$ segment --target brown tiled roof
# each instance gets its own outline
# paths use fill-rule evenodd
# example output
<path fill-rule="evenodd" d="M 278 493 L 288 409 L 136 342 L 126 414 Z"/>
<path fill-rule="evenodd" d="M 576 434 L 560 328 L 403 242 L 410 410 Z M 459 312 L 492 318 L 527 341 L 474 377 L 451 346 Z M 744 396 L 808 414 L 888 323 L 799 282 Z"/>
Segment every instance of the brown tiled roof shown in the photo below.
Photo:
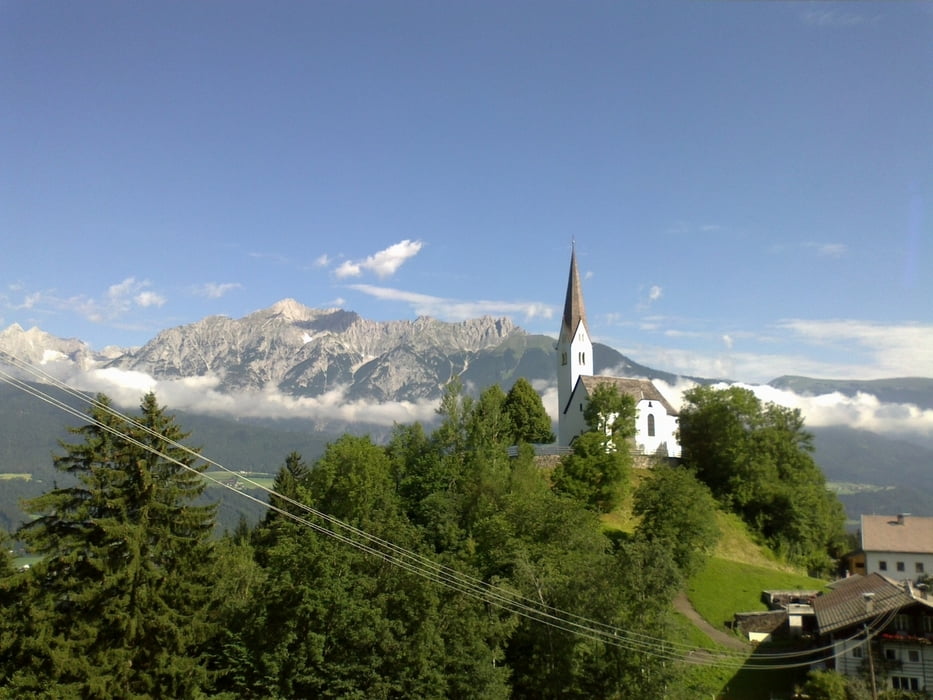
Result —
<path fill-rule="evenodd" d="M 677 411 L 673 407 L 664 397 L 651 381 L 646 379 L 638 379 L 603 376 L 580 376 L 579 380 L 583 383 L 590 396 L 597 386 L 607 384 L 615 386 L 621 394 L 632 396 L 637 404 L 641 400 L 657 401 L 663 406 L 669 415 L 677 415 Z"/>
<path fill-rule="evenodd" d="M 572 252 L 570 269 L 563 318 L 563 328 L 566 336 L 571 339 L 581 321 L 588 332 L 581 284 L 576 262 L 575 248 Z"/>
<path fill-rule="evenodd" d="M 853 576 L 835 583 L 832 592 L 815 598 L 813 602 L 819 633 L 824 634 L 847 627 L 868 622 L 883 614 L 892 612 L 916 603 L 929 604 L 913 596 L 906 584 L 900 585 L 876 573 L 865 576 Z M 866 594 L 870 594 L 871 604 L 866 600 Z"/>
<path fill-rule="evenodd" d="M 863 551 L 880 552 L 933 553 L 933 517 L 905 516 L 899 520 L 898 516 L 874 515 L 861 515 L 861 541 Z"/>

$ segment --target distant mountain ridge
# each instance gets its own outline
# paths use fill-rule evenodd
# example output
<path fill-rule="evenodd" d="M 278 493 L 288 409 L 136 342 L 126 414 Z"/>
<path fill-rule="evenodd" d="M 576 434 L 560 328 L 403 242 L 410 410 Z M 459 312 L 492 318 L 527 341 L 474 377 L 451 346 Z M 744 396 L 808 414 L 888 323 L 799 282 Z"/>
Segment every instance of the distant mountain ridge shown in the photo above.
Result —
<path fill-rule="evenodd" d="M 465 371 L 476 354 L 501 344 L 508 336 L 524 333 L 509 320 L 488 317 L 452 324 L 424 317 L 411 321 L 376 322 L 361 318 L 358 314 L 339 309 L 315 310 L 288 299 L 239 319 L 217 316 L 162 331 L 144 346 L 111 361 L 108 366 L 144 371 L 160 379 L 212 375 L 220 376 L 224 390 L 262 389 L 270 384 L 291 396 L 318 396 L 336 387 L 348 387 L 348 399 L 364 398 L 377 401 L 418 399 L 436 395 L 439 386 Z"/>
<path fill-rule="evenodd" d="M 37 328 L 26 330 L 15 324 L 0 332 L 0 348 L 31 364 L 70 370 L 64 373 L 76 377 L 89 369 L 115 368 L 139 371 L 160 380 L 217 376 L 217 391 L 230 394 L 272 388 L 291 397 L 317 397 L 339 388 L 344 400 L 372 404 L 437 400 L 450 380 L 457 375 L 474 392 L 496 383 L 508 388 L 519 376 L 531 380 L 541 391 L 556 384 L 555 338 L 527 333 L 508 319 L 487 317 L 452 324 L 424 317 L 409 321 L 376 322 L 342 309 L 312 309 L 289 299 L 237 319 L 217 315 L 162 331 L 140 348 L 125 349 L 110 347 L 97 353 L 81 340 L 58 338 Z M 817 460 L 831 480 L 878 486 L 842 496 L 852 516 L 863 510 L 903 510 L 933 515 L 933 449 L 862 430 L 815 428 Z M 7 416 L 14 404 L 0 407 L 0 473 L 35 472 L 39 465 L 48 470 L 55 439 L 62 437 L 61 426 L 76 423 L 68 417 L 55 431 L 40 431 L 33 417 L 24 414 L 30 403 L 17 403 L 15 418 Z M 882 402 L 910 403 L 925 409 L 933 408 L 933 379 L 825 380 L 788 376 L 775 379 L 769 385 L 802 394 L 873 394 Z M 226 430 L 234 436 L 260 426 L 277 436 L 269 442 L 286 444 L 281 431 L 310 435 L 318 426 L 299 418 L 218 419 L 205 454 L 219 453 L 237 438 L 222 438 Z M 594 344 L 594 369 L 597 374 L 660 379 L 672 385 L 685 378 L 636 363 L 607 345 Z M 364 424 L 339 425 L 339 421 L 325 426 L 332 430 L 368 431 Z M 6 488 L 35 488 L 27 482 L 8 482 Z M 285 455 L 271 454 L 273 466 Z M 249 458 L 257 464 L 268 452 Z M 687 377 L 702 384 L 714 381 Z"/>
<path fill-rule="evenodd" d="M 339 387 L 347 401 L 393 402 L 437 399 L 454 376 L 476 389 L 496 383 L 507 385 L 519 377 L 550 383 L 554 381 L 554 338 L 528 334 L 507 318 L 486 317 L 454 323 L 423 317 L 408 321 L 370 321 L 343 309 L 311 309 L 290 298 L 238 319 L 214 315 L 195 322 L 163 330 L 143 346 L 131 349 L 110 348 L 97 354 L 79 339 L 60 339 L 35 328 L 26 331 L 15 325 L 0 333 L 0 348 L 30 363 L 66 362 L 85 370 L 94 367 L 141 371 L 159 380 L 211 376 L 219 378 L 218 391 L 229 393 L 273 387 L 289 397 L 318 397 Z M 676 375 L 639 365 L 607 346 L 598 344 L 594 350 L 595 371 L 676 381 Z"/>

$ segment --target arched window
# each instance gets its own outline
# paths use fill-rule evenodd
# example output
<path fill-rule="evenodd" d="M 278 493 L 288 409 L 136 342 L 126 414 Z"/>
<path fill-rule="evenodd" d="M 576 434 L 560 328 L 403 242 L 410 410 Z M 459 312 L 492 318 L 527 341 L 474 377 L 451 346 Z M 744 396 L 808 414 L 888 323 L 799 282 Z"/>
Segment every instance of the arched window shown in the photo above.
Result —
<path fill-rule="evenodd" d="M 655 437 L 655 418 L 653 414 L 649 414 L 647 418 L 647 433 L 649 437 Z"/>

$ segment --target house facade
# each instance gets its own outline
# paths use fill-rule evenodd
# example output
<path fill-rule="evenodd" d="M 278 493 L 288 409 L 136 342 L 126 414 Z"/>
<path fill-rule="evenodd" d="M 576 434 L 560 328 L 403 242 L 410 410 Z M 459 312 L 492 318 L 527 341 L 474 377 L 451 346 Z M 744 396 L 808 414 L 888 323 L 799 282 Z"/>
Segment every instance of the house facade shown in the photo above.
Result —
<path fill-rule="evenodd" d="M 676 435 L 678 425 L 677 412 L 650 380 L 602 376 L 594 376 L 593 361 L 593 348 L 586 317 L 581 282 L 573 250 L 560 332 L 556 346 L 557 362 L 559 414 L 558 419 L 558 440 L 560 446 L 570 446 L 577 437 L 585 432 L 587 428 L 584 418 L 585 409 L 595 388 L 603 383 L 614 386 L 622 393 L 633 397 L 636 407 L 635 442 L 637 450 L 646 454 L 660 454 L 679 458 L 681 451 Z"/>
<path fill-rule="evenodd" d="M 820 640 L 832 645 L 835 670 L 843 675 L 866 678 L 873 672 L 877 690 L 896 689 L 914 691 L 933 690 L 933 602 L 928 600 L 925 592 L 918 589 L 908 581 L 895 581 L 876 573 L 865 576 L 855 575 L 833 584 L 833 592 L 816 598 L 813 605 Z"/>
<path fill-rule="evenodd" d="M 917 581 L 933 574 L 933 517 L 922 517 L 900 514 L 895 516 L 877 515 L 862 515 L 860 521 L 861 557 L 854 559 L 854 567 L 862 563 L 865 570 L 857 572 L 867 574 L 878 573 L 893 579 Z"/>

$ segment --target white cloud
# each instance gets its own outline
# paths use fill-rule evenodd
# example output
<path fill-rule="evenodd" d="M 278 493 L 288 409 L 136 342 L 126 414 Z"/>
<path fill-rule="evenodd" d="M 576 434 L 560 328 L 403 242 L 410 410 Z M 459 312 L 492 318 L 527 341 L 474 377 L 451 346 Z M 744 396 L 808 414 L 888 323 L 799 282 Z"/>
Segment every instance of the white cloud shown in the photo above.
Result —
<path fill-rule="evenodd" d="M 151 291 L 144 291 L 134 297 L 134 302 L 139 306 L 144 308 L 154 306 L 159 307 L 163 306 L 166 300 L 163 296 Z"/>
<path fill-rule="evenodd" d="M 799 339 L 816 345 L 835 346 L 848 352 L 861 351 L 872 357 L 871 378 L 898 376 L 933 376 L 933 325 L 916 323 L 900 324 L 884 324 L 853 320 L 835 320 L 821 321 L 790 319 L 780 322 L 778 326 L 795 334 Z M 864 372 L 853 376 L 868 377 Z"/>
<path fill-rule="evenodd" d="M 762 401 L 800 410 L 807 427 L 845 426 L 887 435 L 919 436 L 925 439 L 933 439 L 933 410 L 923 409 L 911 404 L 882 403 L 872 394 L 860 393 L 850 397 L 837 392 L 815 396 L 806 396 L 765 385 L 737 383 L 733 384 L 722 383 L 713 386 L 720 389 L 730 386 L 738 386 L 749 389 Z M 684 393 L 697 385 L 687 379 L 671 384 L 659 380 L 653 380 L 659 390 L 677 409 L 684 406 Z"/>
<path fill-rule="evenodd" d="M 239 283 L 221 283 L 207 282 L 195 288 L 194 293 L 199 296 L 202 296 L 213 299 L 221 298 L 230 292 L 244 287 Z"/>
<path fill-rule="evenodd" d="M 536 318 L 551 319 L 554 314 L 554 307 L 540 302 L 517 302 L 482 300 L 474 301 L 455 300 L 385 287 L 363 284 L 353 284 L 349 288 L 383 300 L 404 302 L 410 305 L 416 314 L 448 321 L 459 321 L 484 316 L 504 316 L 519 315 L 528 320 Z"/>
<path fill-rule="evenodd" d="M 840 258 L 844 256 L 848 253 L 848 245 L 841 243 L 829 243 L 807 242 L 804 247 L 815 251 L 820 257 Z"/>
<path fill-rule="evenodd" d="M 378 278 L 385 278 L 391 276 L 409 259 L 418 254 L 423 246 L 422 241 L 414 241 L 406 239 L 372 255 L 361 261 L 344 261 L 335 271 L 336 276 L 340 278 L 361 276 L 364 270 L 372 271 Z"/>
<path fill-rule="evenodd" d="M 662 298 L 663 294 L 663 288 L 658 285 L 650 285 L 646 291 L 644 287 L 639 287 L 639 295 L 640 299 L 636 306 L 636 310 L 642 312 L 648 311 L 653 304 Z"/>
<path fill-rule="evenodd" d="M 150 391 L 155 392 L 160 402 L 173 410 L 240 417 L 283 418 L 304 418 L 315 422 L 319 427 L 338 426 L 342 423 L 364 423 L 390 427 L 396 423 L 429 422 L 434 418 L 438 401 L 408 401 L 377 403 L 368 400 L 352 401 L 347 400 L 344 387 L 337 387 L 318 397 L 293 397 L 284 394 L 274 387 L 230 394 L 219 391 L 220 379 L 216 376 L 202 376 L 177 379 L 156 379 L 146 373 L 115 368 L 96 369 L 70 377 L 69 383 L 83 390 L 105 393 L 118 405 L 129 409 L 138 405 L 141 396 Z"/>
<path fill-rule="evenodd" d="M 852 397 L 836 392 L 814 396 L 806 396 L 764 385 L 739 385 L 751 389 L 761 400 L 801 410 L 808 427 L 820 427 L 840 425 L 885 434 L 917 434 L 928 438 L 933 437 L 933 410 L 922 409 L 913 404 L 883 403 L 873 394 L 859 393 Z"/>
<path fill-rule="evenodd" d="M 362 275 L 362 269 L 359 264 L 348 261 L 344 261 L 335 271 L 335 275 L 339 278 L 354 277 Z"/>
<path fill-rule="evenodd" d="M 801 14 L 801 18 L 805 25 L 820 27 L 851 27 L 876 22 L 880 19 L 880 15 L 873 15 L 871 16 L 849 12 L 845 12 L 835 9 L 809 9 Z"/>
<path fill-rule="evenodd" d="M 36 292 L 29 294 L 27 294 L 22 303 L 14 308 L 20 310 L 28 310 L 33 308 L 42 301 L 44 295 L 40 292 Z"/>
<path fill-rule="evenodd" d="M 728 334 L 723 334 L 722 339 L 723 344 L 726 348 L 731 350 L 734 345 L 734 340 L 732 336 Z"/>
<path fill-rule="evenodd" d="M 326 253 L 321 255 L 315 259 L 314 264 L 317 267 L 327 267 L 331 264 L 331 259 Z"/>
<path fill-rule="evenodd" d="M 148 280 L 139 281 L 132 277 L 128 277 L 121 282 L 110 286 L 107 291 L 105 301 L 101 304 L 89 299 L 83 304 L 92 313 L 100 318 L 116 318 L 130 311 L 135 305 L 140 307 L 161 306 L 165 303 L 165 298 L 158 294 L 147 289 L 151 284 Z"/>

